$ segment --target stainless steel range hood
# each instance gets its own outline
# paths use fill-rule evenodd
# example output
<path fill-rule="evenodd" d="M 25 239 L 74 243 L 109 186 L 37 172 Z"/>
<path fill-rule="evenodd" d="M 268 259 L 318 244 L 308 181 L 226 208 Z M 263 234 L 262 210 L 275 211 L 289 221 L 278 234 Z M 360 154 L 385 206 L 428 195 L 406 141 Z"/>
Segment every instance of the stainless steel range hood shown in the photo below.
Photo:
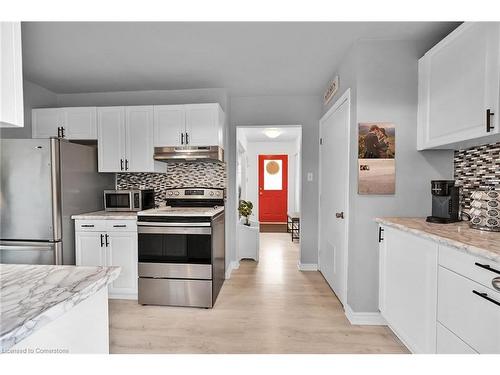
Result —
<path fill-rule="evenodd" d="M 224 149 L 218 146 L 186 146 L 182 147 L 155 147 L 154 152 L 154 159 L 160 161 L 166 162 L 199 161 L 224 162 Z"/>

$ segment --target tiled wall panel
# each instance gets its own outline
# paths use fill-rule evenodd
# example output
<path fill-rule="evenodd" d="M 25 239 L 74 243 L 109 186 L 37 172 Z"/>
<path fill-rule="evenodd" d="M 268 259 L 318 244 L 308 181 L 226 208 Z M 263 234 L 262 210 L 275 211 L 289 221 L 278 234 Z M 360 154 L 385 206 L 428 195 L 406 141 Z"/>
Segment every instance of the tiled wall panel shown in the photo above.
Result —
<path fill-rule="evenodd" d="M 471 148 L 463 150 L 457 150 L 454 154 L 454 177 L 457 185 L 462 186 L 462 208 L 466 209 L 470 208 L 471 200 L 470 196 L 474 190 L 495 188 L 493 189 L 500 189 L 500 143 L 495 143 Z"/>
<path fill-rule="evenodd" d="M 169 188 L 197 187 L 212 188 L 226 188 L 226 175 L 225 164 L 205 162 L 189 163 L 177 162 L 179 163 L 167 163 L 167 173 L 117 173 L 116 182 L 117 189 L 152 188 L 155 190 L 155 199 L 157 204 L 163 203 L 165 199 L 165 191 Z"/>

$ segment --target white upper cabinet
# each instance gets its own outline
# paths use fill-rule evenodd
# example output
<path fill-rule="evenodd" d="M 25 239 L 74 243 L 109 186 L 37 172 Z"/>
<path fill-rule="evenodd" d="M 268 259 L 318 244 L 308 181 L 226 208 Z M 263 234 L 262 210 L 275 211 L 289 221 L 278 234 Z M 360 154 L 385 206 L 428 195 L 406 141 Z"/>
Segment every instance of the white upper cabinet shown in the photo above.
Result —
<path fill-rule="evenodd" d="M 205 103 L 203 104 L 171 105 L 154 106 L 155 118 L 154 126 L 155 132 L 155 147 L 170 146 L 212 146 L 217 145 L 223 147 L 223 135 L 224 113 L 218 103 Z"/>
<path fill-rule="evenodd" d="M 61 108 L 45 108 L 41 109 L 32 109 L 32 138 L 47 138 L 60 136 L 61 134 L 60 130 L 63 124 L 63 120 L 64 116 Z"/>
<path fill-rule="evenodd" d="M 63 126 L 64 137 L 69 139 L 84 140 L 93 140 L 97 139 L 97 134 L 96 107 L 73 107 L 71 108 L 62 108 L 64 117 Z"/>
<path fill-rule="evenodd" d="M 124 107 L 99 107 L 97 111 L 98 137 L 98 168 L 99 172 L 119 172 L 125 170 L 125 112 Z"/>
<path fill-rule="evenodd" d="M 418 136 L 417 148 L 421 150 L 434 148 L 451 149 L 470 146 L 496 140 L 499 133 L 499 115 L 500 63 L 499 59 L 500 45 L 500 23 L 472 22 L 464 23 L 423 56 L 419 61 Z"/>
<path fill-rule="evenodd" d="M 186 123 L 187 145 L 192 146 L 208 146 L 217 145 L 222 146 L 222 142 L 221 131 L 222 131 L 221 120 L 223 116 L 222 110 L 218 104 L 193 104 L 191 105 L 186 105 Z"/>
<path fill-rule="evenodd" d="M 139 172 L 154 171 L 154 163 L 153 155 L 154 151 L 153 120 L 153 106 L 127 106 L 125 110 L 126 168 L 127 172 Z"/>
<path fill-rule="evenodd" d="M 184 145 L 185 131 L 185 105 L 159 105 L 154 107 L 154 143 L 155 147 L 180 146 Z"/>
<path fill-rule="evenodd" d="M 98 137 L 98 163 L 100 172 L 162 172 L 166 170 L 166 164 L 154 161 L 153 156 L 154 151 L 153 106 L 128 106 L 126 107 L 98 107 L 97 111 Z"/>
<path fill-rule="evenodd" d="M 0 119 L 0 127 L 24 127 L 23 87 L 22 49 L 21 42 L 21 22 L 0 22 Z"/>
<path fill-rule="evenodd" d="M 72 140 L 93 140 L 97 139 L 97 123 L 96 118 L 97 114 L 96 107 L 69 107 L 67 108 L 44 108 L 32 110 L 32 138 L 39 138 L 60 137 Z"/>

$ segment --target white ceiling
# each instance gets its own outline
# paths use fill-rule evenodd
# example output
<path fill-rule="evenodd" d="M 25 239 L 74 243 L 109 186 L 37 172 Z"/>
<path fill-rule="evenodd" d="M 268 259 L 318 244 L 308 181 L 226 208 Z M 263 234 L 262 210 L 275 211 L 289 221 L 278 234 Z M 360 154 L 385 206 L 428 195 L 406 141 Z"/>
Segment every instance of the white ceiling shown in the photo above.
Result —
<path fill-rule="evenodd" d="M 25 22 L 23 26 L 23 63 L 26 78 L 57 93 L 68 93 L 102 91 L 211 88 L 227 88 L 232 95 L 261 95 L 320 94 L 349 47 L 359 38 L 369 38 L 425 40 L 432 44 L 451 31 L 458 23 L 412 22 L 408 23 L 370 22 L 235 23 L 109 22 Z"/>
<path fill-rule="evenodd" d="M 301 135 L 301 128 L 297 126 L 271 126 L 266 127 L 238 127 L 238 137 L 242 137 L 248 142 L 287 142 L 296 141 Z M 274 138 L 270 138 L 265 135 L 264 131 L 270 128 L 275 128 L 282 132 L 278 137 Z"/>

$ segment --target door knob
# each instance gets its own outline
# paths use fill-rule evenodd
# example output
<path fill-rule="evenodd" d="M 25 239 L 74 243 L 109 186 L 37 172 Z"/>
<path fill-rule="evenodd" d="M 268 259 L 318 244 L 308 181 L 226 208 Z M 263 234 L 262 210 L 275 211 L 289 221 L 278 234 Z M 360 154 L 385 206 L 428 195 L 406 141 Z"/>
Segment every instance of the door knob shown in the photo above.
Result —
<path fill-rule="evenodd" d="M 344 212 L 338 212 L 335 214 L 336 218 L 339 218 L 344 219 Z"/>

